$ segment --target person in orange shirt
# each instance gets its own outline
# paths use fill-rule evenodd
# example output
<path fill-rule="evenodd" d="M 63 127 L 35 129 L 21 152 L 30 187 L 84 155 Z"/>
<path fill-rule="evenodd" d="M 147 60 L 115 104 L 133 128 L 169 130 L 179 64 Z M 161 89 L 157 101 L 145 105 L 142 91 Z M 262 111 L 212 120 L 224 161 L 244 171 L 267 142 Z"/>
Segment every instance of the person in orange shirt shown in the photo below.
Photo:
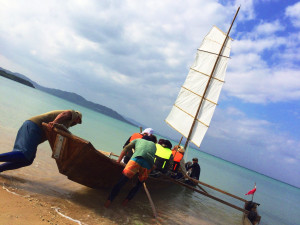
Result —
<path fill-rule="evenodd" d="M 172 150 L 173 160 L 174 162 L 172 168 L 172 172 L 177 173 L 178 169 L 180 166 L 180 162 L 182 159 L 184 155 L 185 150 L 184 149 L 182 146 L 176 145 Z"/>
<path fill-rule="evenodd" d="M 131 142 L 136 139 L 140 139 L 144 136 L 149 136 L 153 135 L 153 129 L 151 128 L 147 128 L 141 133 L 135 133 L 130 136 L 123 146 L 123 148 Z M 127 164 L 130 159 L 132 156 L 134 152 L 132 151 L 134 150 L 129 150 L 123 158 L 122 161 L 123 163 Z"/>

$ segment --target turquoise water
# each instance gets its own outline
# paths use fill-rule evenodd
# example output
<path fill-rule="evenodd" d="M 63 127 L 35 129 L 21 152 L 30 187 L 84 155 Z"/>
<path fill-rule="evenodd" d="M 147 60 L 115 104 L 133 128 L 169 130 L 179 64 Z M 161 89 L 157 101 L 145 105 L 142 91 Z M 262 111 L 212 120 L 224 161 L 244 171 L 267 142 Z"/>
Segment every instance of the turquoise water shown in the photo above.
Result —
<path fill-rule="evenodd" d="M 48 143 L 43 143 L 40 147 L 34 164 L 28 167 L 13 171 L 8 171 L 0 175 L 0 181 L 9 187 L 17 188 L 24 195 L 28 194 L 60 206 L 66 214 L 87 224 L 101 224 L 101 218 L 106 218 L 117 224 L 153 224 L 151 209 L 142 190 L 127 209 L 123 209 L 119 204 L 126 193 L 120 196 L 112 206 L 112 209 L 106 209 L 102 206 L 110 190 L 93 190 L 70 181 L 64 176 L 58 173 L 55 162 L 51 157 L 51 153 Z M 53 96 L 25 86 L 4 78 L 0 77 L 0 154 L 11 150 L 17 130 L 25 119 L 38 114 L 57 109 L 75 109 L 83 112 L 83 124 L 71 128 L 71 132 L 89 141 L 98 149 L 119 154 L 124 143 L 132 133 L 137 132 L 138 128 Z M 270 178 L 199 151 L 189 149 L 188 161 L 197 156 L 201 167 L 201 175 L 200 180 L 211 185 L 243 198 L 250 200 L 251 196 L 243 195 L 253 188 L 255 181 L 258 188 L 253 199 L 261 204 L 258 209 L 262 219 L 261 224 L 295 225 L 300 224 L 299 211 L 300 189 Z M 241 213 L 236 210 L 203 196 L 180 187 L 170 187 L 159 191 L 149 190 L 158 211 L 161 224 L 241 224 Z M 242 202 L 205 188 L 211 194 L 242 207 Z"/>

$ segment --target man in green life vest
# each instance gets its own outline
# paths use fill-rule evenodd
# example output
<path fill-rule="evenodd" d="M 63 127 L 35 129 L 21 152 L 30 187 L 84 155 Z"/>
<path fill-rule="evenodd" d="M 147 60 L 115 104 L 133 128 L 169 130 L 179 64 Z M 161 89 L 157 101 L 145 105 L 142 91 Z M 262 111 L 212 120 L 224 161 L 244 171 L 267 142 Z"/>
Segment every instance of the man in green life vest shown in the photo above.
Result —
<path fill-rule="evenodd" d="M 156 172 L 157 171 L 161 171 L 160 172 L 164 173 L 168 172 L 170 159 L 172 155 L 172 150 L 171 152 L 172 145 L 170 141 L 168 140 L 160 139 L 158 143 L 156 145 L 156 152 L 154 162 Z"/>

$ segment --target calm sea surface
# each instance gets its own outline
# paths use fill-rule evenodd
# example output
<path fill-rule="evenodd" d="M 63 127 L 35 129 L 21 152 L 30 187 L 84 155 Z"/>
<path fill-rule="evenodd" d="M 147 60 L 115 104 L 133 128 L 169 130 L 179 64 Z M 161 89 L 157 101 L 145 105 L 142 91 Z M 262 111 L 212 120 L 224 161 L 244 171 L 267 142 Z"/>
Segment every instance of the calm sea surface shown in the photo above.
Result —
<path fill-rule="evenodd" d="M 51 157 L 51 152 L 48 141 L 39 146 L 36 160 L 31 166 L 12 171 L 3 172 L 0 176 L 1 184 L 23 195 L 28 195 L 47 202 L 60 209 L 62 213 L 85 224 L 103 224 L 103 218 L 110 220 L 110 224 L 153 224 L 157 223 L 166 224 L 241 224 L 242 213 L 241 212 L 196 193 L 181 187 L 173 186 L 161 189 L 149 189 L 159 215 L 159 220 L 155 221 L 152 216 L 152 211 L 144 191 L 140 191 L 126 209 L 120 204 L 128 192 L 123 190 L 108 210 L 103 205 L 109 193 L 110 189 L 94 190 L 71 181 L 59 173 L 55 161 Z M 137 132 L 138 128 L 53 96 L 0 77 L 0 153 L 11 151 L 17 131 L 24 121 L 32 116 L 56 109 L 75 109 L 83 112 L 83 124 L 71 128 L 72 133 L 90 141 L 98 149 L 119 154 L 124 143 L 132 133 Z M 244 196 L 253 186 L 256 181 L 257 189 L 254 197 L 255 201 L 261 204 L 258 208 L 262 219 L 260 225 L 295 225 L 300 224 L 299 214 L 300 210 L 300 189 L 230 163 L 202 152 L 193 149 L 189 149 L 188 161 L 197 156 L 201 167 L 201 181 L 238 196 L 250 200 L 251 196 Z M 242 202 L 216 192 L 208 188 L 204 187 L 209 193 L 238 206 L 243 207 Z"/>

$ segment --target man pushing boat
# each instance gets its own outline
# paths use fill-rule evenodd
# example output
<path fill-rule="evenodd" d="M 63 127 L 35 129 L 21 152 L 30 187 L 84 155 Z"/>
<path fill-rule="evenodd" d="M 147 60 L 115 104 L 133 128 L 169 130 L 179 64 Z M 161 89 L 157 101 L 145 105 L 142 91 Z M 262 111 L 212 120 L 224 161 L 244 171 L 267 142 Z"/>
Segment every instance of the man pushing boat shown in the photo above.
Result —
<path fill-rule="evenodd" d="M 111 203 L 118 194 L 120 190 L 126 183 L 130 179 L 132 179 L 135 174 L 139 173 L 137 182 L 135 186 L 131 189 L 126 198 L 123 202 L 123 205 L 126 205 L 135 195 L 148 177 L 154 164 L 154 160 L 156 151 L 156 145 L 157 140 L 155 134 L 150 136 L 145 136 L 141 138 L 143 139 L 138 139 L 134 140 L 127 145 L 125 147 L 121 153 L 117 161 L 118 164 L 126 153 L 134 147 L 135 151 L 130 160 L 126 165 L 122 173 L 122 175 L 118 182 L 113 188 L 105 203 L 105 207 L 109 207 Z"/>
<path fill-rule="evenodd" d="M 68 128 L 77 124 L 82 124 L 82 115 L 79 111 L 69 110 L 56 110 L 54 111 L 48 112 L 31 118 L 25 121 L 19 130 L 16 138 L 13 150 L 10 152 L 0 154 L 0 162 L 5 162 L 0 165 L 0 173 L 7 170 L 12 170 L 31 165 L 36 157 L 37 146 L 47 140 L 44 131 L 42 127 L 42 123 L 48 123 L 48 128 L 51 129 L 56 126 L 68 132 Z"/>

